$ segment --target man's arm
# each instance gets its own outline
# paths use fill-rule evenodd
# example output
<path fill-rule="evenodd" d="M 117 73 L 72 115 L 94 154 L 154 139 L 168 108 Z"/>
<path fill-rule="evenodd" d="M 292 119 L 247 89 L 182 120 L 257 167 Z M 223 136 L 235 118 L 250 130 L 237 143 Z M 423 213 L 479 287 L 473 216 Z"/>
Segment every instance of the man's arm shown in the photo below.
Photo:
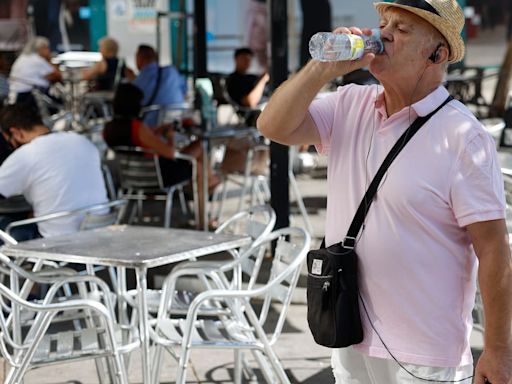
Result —
<path fill-rule="evenodd" d="M 102 60 L 96 63 L 91 67 L 83 70 L 82 71 L 81 75 L 83 80 L 91 80 L 93 79 L 97 76 L 106 72 L 107 68 L 107 64 L 105 60 L 103 58 Z"/>
<path fill-rule="evenodd" d="M 269 79 L 268 73 L 265 73 L 258 81 L 254 87 L 249 94 L 245 95 L 242 99 L 242 105 L 247 107 L 254 108 L 257 106 L 261 99 L 265 88 L 265 86 Z"/>
<path fill-rule="evenodd" d="M 355 61 L 329 62 L 310 61 L 300 72 L 281 85 L 270 99 L 267 105 L 259 117 L 257 123 L 258 128 L 263 135 L 276 142 L 289 145 L 310 144 L 320 144 L 320 136 L 313 121 L 308 112 L 309 106 L 320 90 L 328 81 L 368 65 L 374 59 L 374 54 L 366 54 L 362 59 Z M 357 28 L 339 28 L 334 31 L 340 33 L 349 33 L 362 34 L 361 30 Z"/>
<path fill-rule="evenodd" d="M 62 75 L 60 71 L 56 65 L 52 65 L 53 69 L 53 71 L 46 76 L 45 76 L 48 81 L 54 83 L 52 82 L 57 82 L 62 80 Z"/>
<path fill-rule="evenodd" d="M 478 277 L 484 306 L 485 322 L 484 350 L 478 362 L 475 374 L 475 384 L 483 384 L 487 382 L 495 384 L 512 384 L 512 262 L 506 225 L 505 220 L 495 220 L 471 224 L 467 227 L 477 256 L 479 260 L 479 266 Z"/>

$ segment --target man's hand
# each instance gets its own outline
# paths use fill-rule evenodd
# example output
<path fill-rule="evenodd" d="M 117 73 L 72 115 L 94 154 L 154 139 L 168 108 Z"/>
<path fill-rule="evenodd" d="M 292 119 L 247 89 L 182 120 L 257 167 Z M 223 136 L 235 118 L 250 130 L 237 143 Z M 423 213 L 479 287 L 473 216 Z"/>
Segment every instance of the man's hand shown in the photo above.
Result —
<path fill-rule="evenodd" d="M 363 57 L 358 60 L 339 61 L 327 62 L 318 62 L 323 69 L 324 73 L 322 75 L 325 82 L 329 81 L 333 79 L 347 74 L 361 68 L 368 66 L 375 57 L 374 53 L 366 53 Z M 333 33 L 340 34 L 353 34 L 361 36 L 364 35 L 370 36 L 372 33 L 370 29 L 361 29 L 357 27 L 339 27 L 334 30 Z"/>
<path fill-rule="evenodd" d="M 484 384 L 488 383 L 495 384 L 512 384 L 512 348 L 505 348 L 499 351 L 489 350 L 484 350 L 478 361 L 475 373 L 475 384 Z"/>

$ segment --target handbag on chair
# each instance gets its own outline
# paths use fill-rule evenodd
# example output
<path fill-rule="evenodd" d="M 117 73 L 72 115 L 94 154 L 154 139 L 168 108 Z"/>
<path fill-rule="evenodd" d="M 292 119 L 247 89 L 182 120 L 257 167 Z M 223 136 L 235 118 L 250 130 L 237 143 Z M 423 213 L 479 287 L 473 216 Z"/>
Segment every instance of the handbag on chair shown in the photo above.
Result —
<path fill-rule="evenodd" d="M 428 120 L 453 98 L 450 96 L 435 110 L 426 116 L 417 118 L 398 140 L 388 154 L 377 172 L 359 206 L 353 219 L 346 236 L 341 242 L 325 248 L 325 238 L 320 249 L 310 251 L 307 256 L 308 275 L 307 280 L 307 316 L 309 327 L 316 343 L 331 348 L 342 348 L 362 342 L 364 336 L 360 317 L 359 304 L 360 295 L 358 284 L 358 257 L 356 252 L 357 238 L 382 179 L 391 164 L 400 152 L 410 140 Z"/>

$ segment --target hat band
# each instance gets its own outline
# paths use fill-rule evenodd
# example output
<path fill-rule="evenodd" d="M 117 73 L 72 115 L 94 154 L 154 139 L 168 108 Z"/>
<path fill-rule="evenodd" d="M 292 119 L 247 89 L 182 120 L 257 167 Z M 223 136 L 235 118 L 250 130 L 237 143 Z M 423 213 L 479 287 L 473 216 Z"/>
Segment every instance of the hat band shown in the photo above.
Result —
<path fill-rule="evenodd" d="M 423 0 L 397 0 L 392 3 L 413 7 L 427 11 L 437 15 L 440 16 L 437 10 L 430 4 L 427 1 Z"/>

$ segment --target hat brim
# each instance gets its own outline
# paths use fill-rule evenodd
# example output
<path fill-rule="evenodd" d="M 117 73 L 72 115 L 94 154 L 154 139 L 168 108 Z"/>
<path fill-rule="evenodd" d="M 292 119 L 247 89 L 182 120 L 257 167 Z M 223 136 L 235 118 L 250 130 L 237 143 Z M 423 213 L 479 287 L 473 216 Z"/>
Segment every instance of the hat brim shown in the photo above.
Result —
<path fill-rule="evenodd" d="M 460 33 L 454 30 L 453 25 L 446 20 L 437 15 L 436 15 L 431 12 L 411 6 L 393 3 L 383 2 L 378 2 L 373 4 L 379 13 L 381 13 L 387 8 L 391 7 L 404 9 L 424 19 L 440 32 L 446 39 L 450 47 L 450 54 L 448 62 L 451 63 L 455 63 L 460 61 L 464 58 L 465 52 L 465 45 Z"/>

